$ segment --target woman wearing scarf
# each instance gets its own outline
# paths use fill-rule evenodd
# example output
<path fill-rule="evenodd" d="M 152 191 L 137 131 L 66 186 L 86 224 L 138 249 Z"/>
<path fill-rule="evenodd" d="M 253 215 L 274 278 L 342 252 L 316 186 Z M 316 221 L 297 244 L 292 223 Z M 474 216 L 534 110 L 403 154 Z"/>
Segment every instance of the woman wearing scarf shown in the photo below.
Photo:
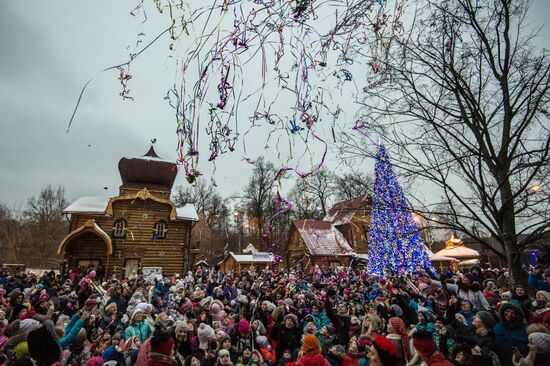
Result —
<path fill-rule="evenodd" d="M 397 351 L 396 354 L 395 364 L 398 366 L 402 366 L 406 364 L 411 358 L 411 354 L 409 342 L 409 338 L 406 327 L 402 319 L 395 317 L 389 319 L 387 330 L 388 330 L 387 338 L 394 343 Z"/>

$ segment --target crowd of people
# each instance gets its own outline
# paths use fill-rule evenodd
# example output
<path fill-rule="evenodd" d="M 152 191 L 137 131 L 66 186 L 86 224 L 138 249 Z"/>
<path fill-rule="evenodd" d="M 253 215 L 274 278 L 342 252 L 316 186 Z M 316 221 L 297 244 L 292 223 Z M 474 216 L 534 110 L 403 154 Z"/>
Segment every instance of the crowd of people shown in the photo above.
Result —
<path fill-rule="evenodd" d="M 315 266 L 308 274 L 296 270 L 276 271 L 268 269 L 225 275 L 216 270 L 199 267 L 185 275 L 145 277 L 134 274 L 125 279 L 100 275 L 93 269 L 38 274 L 0 269 L 0 366 L 101 366 L 228 366 L 232 365 L 279 366 L 404 366 L 421 365 L 550 366 L 550 270 L 539 265 L 529 272 L 528 286 L 511 285 L 506 272 L 475 267 L 455 273 L 447 270 L 437 276 L 419 273 L 380 279 L 350 268 L 323 270 Z"/>

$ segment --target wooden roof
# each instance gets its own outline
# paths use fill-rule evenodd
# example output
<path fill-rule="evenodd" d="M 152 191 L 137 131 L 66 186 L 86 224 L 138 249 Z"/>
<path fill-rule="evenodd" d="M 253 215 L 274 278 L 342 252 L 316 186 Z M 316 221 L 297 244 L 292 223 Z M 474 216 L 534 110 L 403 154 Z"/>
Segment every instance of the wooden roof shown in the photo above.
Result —
<path fill-rule="evenodd" d="M 118 167 L 123 184 L 123 187 L 136 187 L 170 191 L 171 190 L 178 172 L 177 165 L 173 162 L 161 159 L 155 152 L 153 147 L 151 146 L 148 152 L 144 155 L 140 157 L 124 157 L 120 159 Z"/>

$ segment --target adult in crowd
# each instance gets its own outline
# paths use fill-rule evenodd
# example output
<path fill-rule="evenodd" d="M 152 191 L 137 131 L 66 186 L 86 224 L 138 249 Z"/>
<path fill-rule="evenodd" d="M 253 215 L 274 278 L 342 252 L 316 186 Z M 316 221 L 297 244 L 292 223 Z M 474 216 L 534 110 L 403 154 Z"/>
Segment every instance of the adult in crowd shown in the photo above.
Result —
<path fill-rule="evenodd" d="M 518 286 L 509 287 L 505 271 L 478 268 L 457 272 L 447 269 L 434 278 L 422 272 L 378 278 L 361 269 L 343 268 L 330 269 L 314 266 L 311 272 L 296 270 L 252 269 L 237 273 L 224 274 L 213 268 L 198 268 L 182 277 L 176 274 L 145 277 L 135 272 L 125 280 L 105 271 L 99 275 L 94 268 L 69 268 L 63 273 L 46 272 L 41 275 L 29 272 L 0 269 L 0 366 L 212 366 L 307 366 L 311 365 L 350 366 L 415 366 L 424 363 L 430 366 L 448 366 L 452 363 L 463 366 L 536 366 L 549 364 L 550 346 L 550 294 L 545 288 L 547 270 L 544 266 L 535 267 L 529 277 L 528 287 Z"/>

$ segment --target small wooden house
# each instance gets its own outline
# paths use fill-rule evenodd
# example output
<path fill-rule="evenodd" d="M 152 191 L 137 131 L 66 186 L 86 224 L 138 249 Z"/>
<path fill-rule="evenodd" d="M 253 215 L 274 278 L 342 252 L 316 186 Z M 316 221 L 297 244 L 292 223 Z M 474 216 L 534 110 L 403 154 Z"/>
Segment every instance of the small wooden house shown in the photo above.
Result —
<path fill-rule="evenodd" d="M 129 276 L 132 272 L 155 273 L 181 273 L 192 264 L 199 248 L 191 248 L 190 237 L 192 227 L 198 220 L 197 212 L 191 203 L 178 208 L 170 199 L 172 187 L 177 174 L 177 167 L 175 163 L 160 159 L 152 147 L 144 156 L 132 158 L 123 157 L 119 162 L 118 166 L 122 182 L 117 197 L 81 197 L 67 207 L 64 211 L 70 222 L 69 233 L 58 246 L 58 254 L 68 261 L 69 269 L 94 264 L 96 269 L 104 268 L 106 273 L 114 272 L 120 275 Z"/>
<path fill-rule="evenodd" d="M 226 274 L 233 273 L 241 273 L 242 270 L 255 268 L 254 270 L 260 271 L 270 265 L 275 265 L 275 262 L 273 254 L 268 252 L 253 252 L 250 254 L 234 254 L 233 252 L 229 252 L 222 261 L 218 263 L 219 271 Z"/>
<path fill-rule="evenodd" d="M 295 267 L 303 271 L 309 271 L 313 266 L 318 265 L 322 268 L 326 269 L 330 268 L 334 269 L 339 266 L 349 266 L 354 254 L 352 249 L 340 231 L 328 221 L 312 220 L 293 220 L 286 244 L 285 253 L 285 264 L 288 268 Z"/>

